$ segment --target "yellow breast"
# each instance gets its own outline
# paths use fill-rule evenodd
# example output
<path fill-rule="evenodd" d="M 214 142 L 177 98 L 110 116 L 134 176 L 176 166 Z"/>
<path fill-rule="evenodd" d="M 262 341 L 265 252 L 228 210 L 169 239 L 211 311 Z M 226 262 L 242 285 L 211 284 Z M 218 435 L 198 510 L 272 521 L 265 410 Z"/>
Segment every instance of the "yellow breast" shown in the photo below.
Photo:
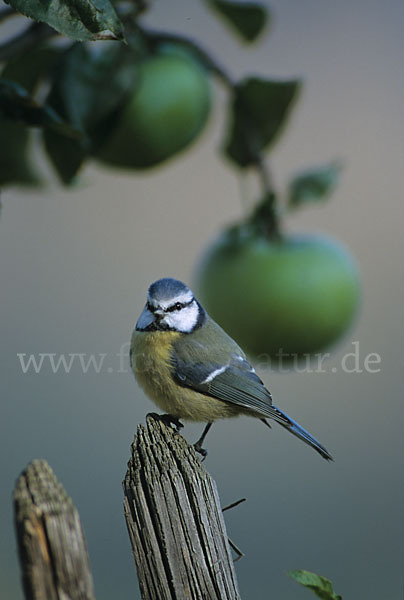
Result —
<path fill-rule="evenodd" d="M 182 387 L 175 382 L 172 376 L 170 358 L 173 344 L 183 333 L 169 331 L 143 332 L 134 331 L 131 339 L 132 368 L 138 382 L 150 399 L 165 412 L 179 418 L 195 421 L 214 421 L 218 419 L 234 416 L 242 412 L 239 408 L 226 402 L 206 396 L 188 388 Z"/>
<path fill-rule="evenodd" d="M 180 334 L 176 332 L 142 332 L 134 331 L 131 339 L 132 363 L 133 371 L 138 382 L 149 396 L 153 400 L 160 406 L 160 397 L 166 395 L 165 389 L 171 386 L 170 361 L 171 348 L 173 343 Z"/>

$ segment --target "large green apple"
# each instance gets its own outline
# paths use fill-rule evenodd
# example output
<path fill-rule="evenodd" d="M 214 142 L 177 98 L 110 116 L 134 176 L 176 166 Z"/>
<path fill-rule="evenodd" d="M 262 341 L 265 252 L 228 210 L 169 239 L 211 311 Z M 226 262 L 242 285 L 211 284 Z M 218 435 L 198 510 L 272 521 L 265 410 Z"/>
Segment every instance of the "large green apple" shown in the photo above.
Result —
<path fill-rule="evenodd" d="M 262 238 L 250 237 L 242 238 L 225 233 L 208 249 L 197 271 L 197 287 L 202 303 L 213 318 L 248 352 L 255 355 L 265 354 L 275 358 L 281 352 L 285 360 L 319 351 L 331 344 L 343 334 L 351 322 L 358 304 L 359 288 L 357 270 L 350 255 L 341 244 L 323 237 L 289 237 L 275 243 Z"/>
<path fill-rule="evenodd" d="M 206 122 L 210 107 L 210 88 L 208 79 L 204 71 L 194 60 L 183 55 L 173 54 L 161 54 L 147 59 L 137 67 L 136 85 L 131 97 L 119 116 L 111 135 L 97 152 L 97 158 L 112 165 L 133 168 L 143 168 L 153 166 L 165 160 L 184 148 L 196 137 Z"/>

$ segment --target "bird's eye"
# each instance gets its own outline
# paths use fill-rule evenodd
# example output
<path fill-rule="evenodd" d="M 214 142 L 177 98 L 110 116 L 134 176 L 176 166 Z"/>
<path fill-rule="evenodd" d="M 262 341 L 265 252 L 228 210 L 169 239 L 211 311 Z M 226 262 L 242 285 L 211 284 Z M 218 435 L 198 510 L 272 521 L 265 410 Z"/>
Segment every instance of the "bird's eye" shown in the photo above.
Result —
<path fill-rule="evenodd" d="M 179 311 L 180 310 L 183 308 L 183 304 L 179 302 L 178 302 L 167 308 L 167 312 Z"/>
<path fill-rule="evenodd" d="M 146 309 L 151 312 L 153 313 L 155 309 L 154 308 L 151 303 L 147 302 L 146 305 Z"/>

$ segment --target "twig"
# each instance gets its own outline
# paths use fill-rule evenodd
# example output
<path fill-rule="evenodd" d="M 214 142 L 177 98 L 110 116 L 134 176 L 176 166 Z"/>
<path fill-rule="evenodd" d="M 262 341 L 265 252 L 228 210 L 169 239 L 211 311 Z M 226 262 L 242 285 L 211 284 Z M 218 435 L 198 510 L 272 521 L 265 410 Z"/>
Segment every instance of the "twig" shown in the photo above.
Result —
<path fill-rule="evenodd" d="M 237 558 L 233 561 L 236 562 L 241 559 L 244 555 L 244 554 L 236 544 L 228 537 L 228 542 L 230 546 L 237 555 Z M 242 498 L 222 508 L 222 512 L 224 512 L 233 508 L 246 501 L 246 498 Z"/>
<path fill-rule="evenodd" d="M 7 7 L 0 11 L 0 23 L 17 14 L 15 10 L 14 9 L 10 7 Z"/>
<path fill-rule="evenodd" d="M 204 65 L 222 81 L 232 92 L 234 91 L 235 83 L 227 72 L 208 51 L 200 46 L 190 38 L 182 35 L 155 31 L 143 28 L 139 28 L 140 33 L 144 35 L 148 42 L 153 47 L 157 46 L 163 43 L 176 42 L 188 47 L 201 61 Z"/>
<path fill-rule="evenodd" d="M 280 237 L 280 227 L 278 214 L 276 208 L 276 196 L 267 161 L 264 160 L 263 153 L 258 149 L 254 139 L 254 128 L 248 125 L 250 115 L 246 114 L 246 125 L 244 128 L 244 137 L 246 149 L 250 156 L 250 166 L 255 169 L 261 181 L 262 193 L 262 197 L 267 199 L 268 220 L 266 229 L 271 237 Z M 152 48 L 161 44 L 169 42 L 179 43 L 189 48 L 210 71 L 219 78 L 233 96 L 234 96 L 237 90 L 237 84 L 232 78 L 224 67 L 205 49 L 191 39 L 185 36 L 163 32 L 154 31 L 142 28 L 137 29 L 146 39 L 148 43 Z"/>
<path fill-rule="evenodd" d="M 236 562 L 246 555 L 244 555 L 244 554 L 232 540 L 228 537 L 228 542 L 230 546 L 237 555 L 237 559 L 236 557 L 233 562 Z"/>
<path fill-rule="evenodd" d="M 246 498 L 242 498 L 222 508 L 222 512 L 229 510 L 233 508 L 246 501 Z"/>
<path fill-rule="evenodd" d="M 28 50 L 33 47 L 54 36 L 59 35 L 58 32 L 46 24 L 42 23 L 34 23 L 21 33 L 4 44 L 0 48 L 0 62 L 6 61 L 18 54 Z"/>

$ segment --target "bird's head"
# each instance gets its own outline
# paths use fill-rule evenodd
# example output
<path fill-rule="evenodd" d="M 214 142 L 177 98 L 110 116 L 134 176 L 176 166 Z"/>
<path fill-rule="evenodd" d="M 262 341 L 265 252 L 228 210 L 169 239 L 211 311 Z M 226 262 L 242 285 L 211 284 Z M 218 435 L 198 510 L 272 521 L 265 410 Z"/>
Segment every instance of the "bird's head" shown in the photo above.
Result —
<path fill-rule="evenodd" d="M 171 278 L 162 278 L 151 284 L 148 291 L 146 304 L 137 322 L 136 327 L 136 331 L 175 331 L 185 333 L 190 333 L 201 326 L 206 318 L 206 314 L 203 308 L 195 298 L 192 291 L 182 282 Z"/>

